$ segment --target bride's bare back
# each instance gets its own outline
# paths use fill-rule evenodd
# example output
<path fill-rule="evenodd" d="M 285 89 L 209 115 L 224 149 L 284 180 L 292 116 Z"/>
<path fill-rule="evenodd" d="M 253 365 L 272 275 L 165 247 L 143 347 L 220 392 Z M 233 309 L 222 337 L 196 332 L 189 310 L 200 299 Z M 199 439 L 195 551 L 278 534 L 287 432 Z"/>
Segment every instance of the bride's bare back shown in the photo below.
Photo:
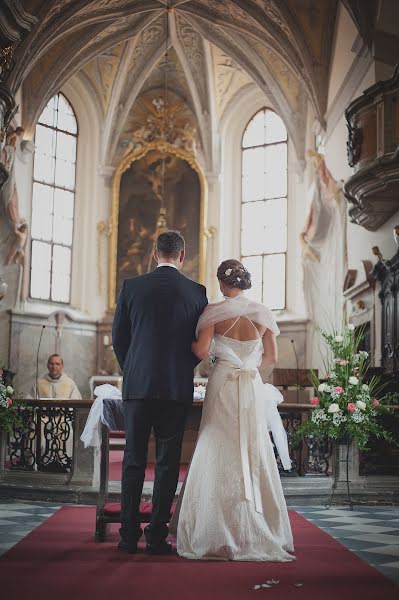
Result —
<path fill-rule="evenodd" d="M 252 321 L 246 317 L 239 317 L 238 320 L 235 318 L 228 319 L 220 322 L 215 325 L 215 333 L 222 335 L 226 335 L 230 338 L 241 341 L 248 341 L 256 339 L 263 336 L 266 330 L 266 327 Z"/>

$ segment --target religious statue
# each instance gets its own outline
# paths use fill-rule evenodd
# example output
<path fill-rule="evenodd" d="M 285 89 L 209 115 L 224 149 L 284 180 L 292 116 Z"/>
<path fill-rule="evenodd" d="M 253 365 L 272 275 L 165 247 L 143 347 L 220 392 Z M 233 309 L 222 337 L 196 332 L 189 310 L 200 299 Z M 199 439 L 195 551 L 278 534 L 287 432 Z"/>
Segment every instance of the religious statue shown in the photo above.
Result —
<path fill-rule="evenodd" d="M 28 233 L 28 223 L 24 220 L 19 223 L 15 223 L 13 226 L 13 234 L 14 232 L 13 244 L 10 250 L 6 260 L 6 265 L 15 264 L 19 264 L 24 265 L 25 247 L 27 239 Z"/>
<path fill-rule="evenodd" d="M 14 130 L 11 126 L 7 131 L 5 144 L 0 154 L 0 161 L 8 172 L 8 177 L 0 191 L 0 200 L 3 204 L 5 213 L 11 229 L 11 240 L 10 247 L 5 263 L 9 265 L 13 264 L 20 265 L 22 272 L 20 292 L 20 296 L 21 300 L 25 300 L 28 288 L 27 273 L 25 266 L 25 248 L 28 236 L 28 225 L 27 220 L 20 215 L 18 195 L 16 179 L 15 159 L 18 158 L 20 162 L 26 163 L 28 155 L 34 153 L 34 145 L 32 141 L 22 139 L 25 130 L 20 126 Z"/>

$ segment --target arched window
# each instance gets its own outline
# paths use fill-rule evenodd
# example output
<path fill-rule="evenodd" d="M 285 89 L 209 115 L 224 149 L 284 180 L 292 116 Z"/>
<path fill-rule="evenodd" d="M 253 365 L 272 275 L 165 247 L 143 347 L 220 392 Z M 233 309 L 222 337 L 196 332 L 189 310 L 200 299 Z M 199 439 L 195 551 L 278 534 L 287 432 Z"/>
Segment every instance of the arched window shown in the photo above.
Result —
<path fill-rule="evenodd" d="M 251 273 L 253 288 L 247 293 L 256 300 L 265 303 L 271 310 L 285 309 L 285 292 L 287 236 L 287 130 L 281 118 L 272 110 L 262 109 L 250 121 L 244 133 L 242 141 L 242 207 L 241 230 L 241 254 L 243 263 Z"/>
<path fill-rule="evenodd" d="M 77 122 L 72 107 L 62 94 L 58 94 L 49 101 L 39 118 L 35 133 L 35 146 L 32 205 L 31 236 L 31 263 L 30 296 L 37 299 L 66 303 L 70 302 L 71 265 L 73 233 L 77 132 Z"/>

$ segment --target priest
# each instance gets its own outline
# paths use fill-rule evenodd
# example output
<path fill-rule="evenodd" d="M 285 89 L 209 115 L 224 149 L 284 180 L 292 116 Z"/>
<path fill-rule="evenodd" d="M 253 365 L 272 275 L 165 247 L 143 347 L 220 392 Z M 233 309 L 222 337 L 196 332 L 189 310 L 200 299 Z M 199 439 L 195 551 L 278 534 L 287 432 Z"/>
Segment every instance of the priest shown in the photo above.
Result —
<path fill-rule="evenodd" d="M 48 359 L 47 365 L 48 373 L 38 379 L 37 383 L 38 387 L 38 394 L 36 394 L 36 384 L 33 386 L 28 398 L 38 398 L 43 399 L 47 398 L 65 400 L 74 399 L 83 399 L 76 384 L 70 377 L 63 372 L 64 364 L 62 356 L 58 354 L 52 354 Z"/>

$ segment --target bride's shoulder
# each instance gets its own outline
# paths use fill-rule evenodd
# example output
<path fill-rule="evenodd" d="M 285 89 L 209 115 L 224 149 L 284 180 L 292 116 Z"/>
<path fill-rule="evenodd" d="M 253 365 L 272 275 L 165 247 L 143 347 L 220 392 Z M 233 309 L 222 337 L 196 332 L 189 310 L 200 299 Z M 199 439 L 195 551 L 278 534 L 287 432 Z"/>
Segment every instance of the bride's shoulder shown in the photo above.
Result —
<path fill-rule="evenodd" d="M 204 310 L 204 313 L 207 312 L 215 311 L 226 303 L 226 300 L 222 300 L 220 301 L 212 301 L 208 303 Z"/>

